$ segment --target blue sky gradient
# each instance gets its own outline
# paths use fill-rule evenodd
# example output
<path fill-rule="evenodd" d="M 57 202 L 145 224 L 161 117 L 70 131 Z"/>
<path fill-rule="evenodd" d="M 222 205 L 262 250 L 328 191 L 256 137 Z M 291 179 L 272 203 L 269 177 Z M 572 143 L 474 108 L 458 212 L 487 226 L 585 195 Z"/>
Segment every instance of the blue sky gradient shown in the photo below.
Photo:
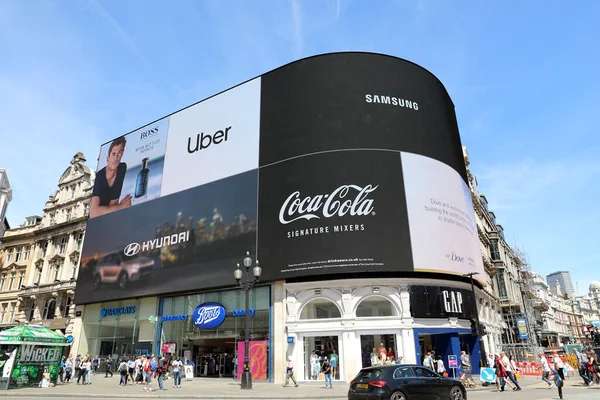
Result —
<path fill-rule="evenodd" d="M 0 2 L 0 114 L 4 125 L 0 137 L 0 168 L 6 168 L 15 194 L 7 212 L 11 226 L 19 226 L 27 215 L 42 214 L 43 206 L 74 153 L 82 150 L 90 167 L 95 168 L 101 144 L 204 98 L 298 58 L 331 51 L 355 50 L 385 53 L 411 60 L 433 72 L 446 86 L 455 104 L 463 142 L 469 149 L 471 167 L 505 231 L 507 240 L 527 253 L 531 266 L 543 275 L 560 269 L 570 270 L 581 291 L 586 291 L 591 279 L 600 279 L 598 234 L 594 234 L 600 218 L 598 208 L 600 168 L 597 108 L 600 103 L 600 54 L 598 50 L 600 2 L 590 0 L 572 4 L 556 1 L 325 1 L 183 1 L 168 3 L 156 1 L 4 1 Z"/>

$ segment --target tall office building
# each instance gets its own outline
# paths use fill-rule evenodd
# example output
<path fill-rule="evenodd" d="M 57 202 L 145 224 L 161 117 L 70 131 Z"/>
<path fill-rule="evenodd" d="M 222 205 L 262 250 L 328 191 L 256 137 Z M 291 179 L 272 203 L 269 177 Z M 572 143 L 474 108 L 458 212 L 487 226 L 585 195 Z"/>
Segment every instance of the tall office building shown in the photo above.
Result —
<path fill-rule="evenodd" d="M 552 287 L 560 286 L 562 293 L 568 294 L 570 298 L 575 294 L 575 290 L 571 276 L 570 271 L 558 271 L 553 273 L 546 276 L 546 279 L 549 286 Z"/>

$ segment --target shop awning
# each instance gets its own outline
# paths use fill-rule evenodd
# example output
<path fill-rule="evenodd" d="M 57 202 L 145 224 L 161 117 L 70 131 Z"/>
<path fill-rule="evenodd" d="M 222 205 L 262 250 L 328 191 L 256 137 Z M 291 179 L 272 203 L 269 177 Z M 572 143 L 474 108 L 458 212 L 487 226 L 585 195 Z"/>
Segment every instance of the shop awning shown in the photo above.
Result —
<path fill-rule="evenodd" d="M 66 339 L 63 335 L 57 333 L 47 328 L 39 326 L 17 326 L 0 332 L 0 344 L 19 344 L 26 343 L 30 344 L 68 346 Z"/>

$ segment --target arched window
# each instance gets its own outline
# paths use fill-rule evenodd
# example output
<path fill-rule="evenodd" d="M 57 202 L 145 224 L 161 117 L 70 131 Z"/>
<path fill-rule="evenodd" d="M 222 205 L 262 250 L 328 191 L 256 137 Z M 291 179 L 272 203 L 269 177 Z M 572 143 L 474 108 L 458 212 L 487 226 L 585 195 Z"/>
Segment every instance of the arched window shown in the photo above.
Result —
<path fill-rule="evenodd" d="M 55 299 L 51 298 L 46 300 L 44 305 L 43 318 L 41 318 L 45 320 L 48 319 L 54 319 L 56 310 L 56 303 Z"/>
<path fill-rule="evenodd" d="M 300 320 L 307 319 L 322 319 L 341 318 L 341 314 L 339 309 L 336 304 L 331 301 L 327 299 L 319 298 L 320 299 L 315 299 L 306 304 L 303 308 L 300 315 Z"/>
<path fill-rule="evenodd" d="M 372 296 L 365 299 L 361 302 L 357 308 L 356 313 L 356 317 L 379 317 L 392 316 L 396 315 L 396 310 L 392 303 L 387 299 L 377 296 Z"/>

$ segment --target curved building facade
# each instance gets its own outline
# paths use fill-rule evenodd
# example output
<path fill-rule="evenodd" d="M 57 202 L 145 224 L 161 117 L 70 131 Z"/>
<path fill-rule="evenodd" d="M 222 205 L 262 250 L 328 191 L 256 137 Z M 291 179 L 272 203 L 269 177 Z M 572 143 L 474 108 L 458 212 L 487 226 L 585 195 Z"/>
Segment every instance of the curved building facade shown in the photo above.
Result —
<path fill-rule="evenodd" d="M 427 352 L 433 350 L 448 364 L 448 357 L 466 351 L 477 365 L 480 345 L 471 328 L 477 305 L 465 274 L 474 273 L 485 282 L 473 207 L 453 104 L 441 82 L 425 69 L 402 59 L 371 53 L 334 53 L 296 61 L 209 98 L 105 144 L 101 149 L 75 301 L 90 311 L 83 311 L 83 339 L 78 352 L 102 353 L 115 358 L 151 352 L 182 356 L 195 362 L 197 375 L 235 376 L 241 368 L 236 355 L 244 350 L 244 304 L 232 272 L 247 252 L 261 261 L 262 273 L 251 298 L 251 352 L 255 377 L 279 382 L 289 356 L 294 361 L 300 380 L 312 380 L 320 358 L 333 358 L 337 360 L 336 379 L 349 380 L 373 357 L 385 361 L 402 356 L 405 362 L 421 362 Z M 216 327 L 197 316 L 224 312 Z M 215 307 L 197 314 L 204 303 Z"/>

